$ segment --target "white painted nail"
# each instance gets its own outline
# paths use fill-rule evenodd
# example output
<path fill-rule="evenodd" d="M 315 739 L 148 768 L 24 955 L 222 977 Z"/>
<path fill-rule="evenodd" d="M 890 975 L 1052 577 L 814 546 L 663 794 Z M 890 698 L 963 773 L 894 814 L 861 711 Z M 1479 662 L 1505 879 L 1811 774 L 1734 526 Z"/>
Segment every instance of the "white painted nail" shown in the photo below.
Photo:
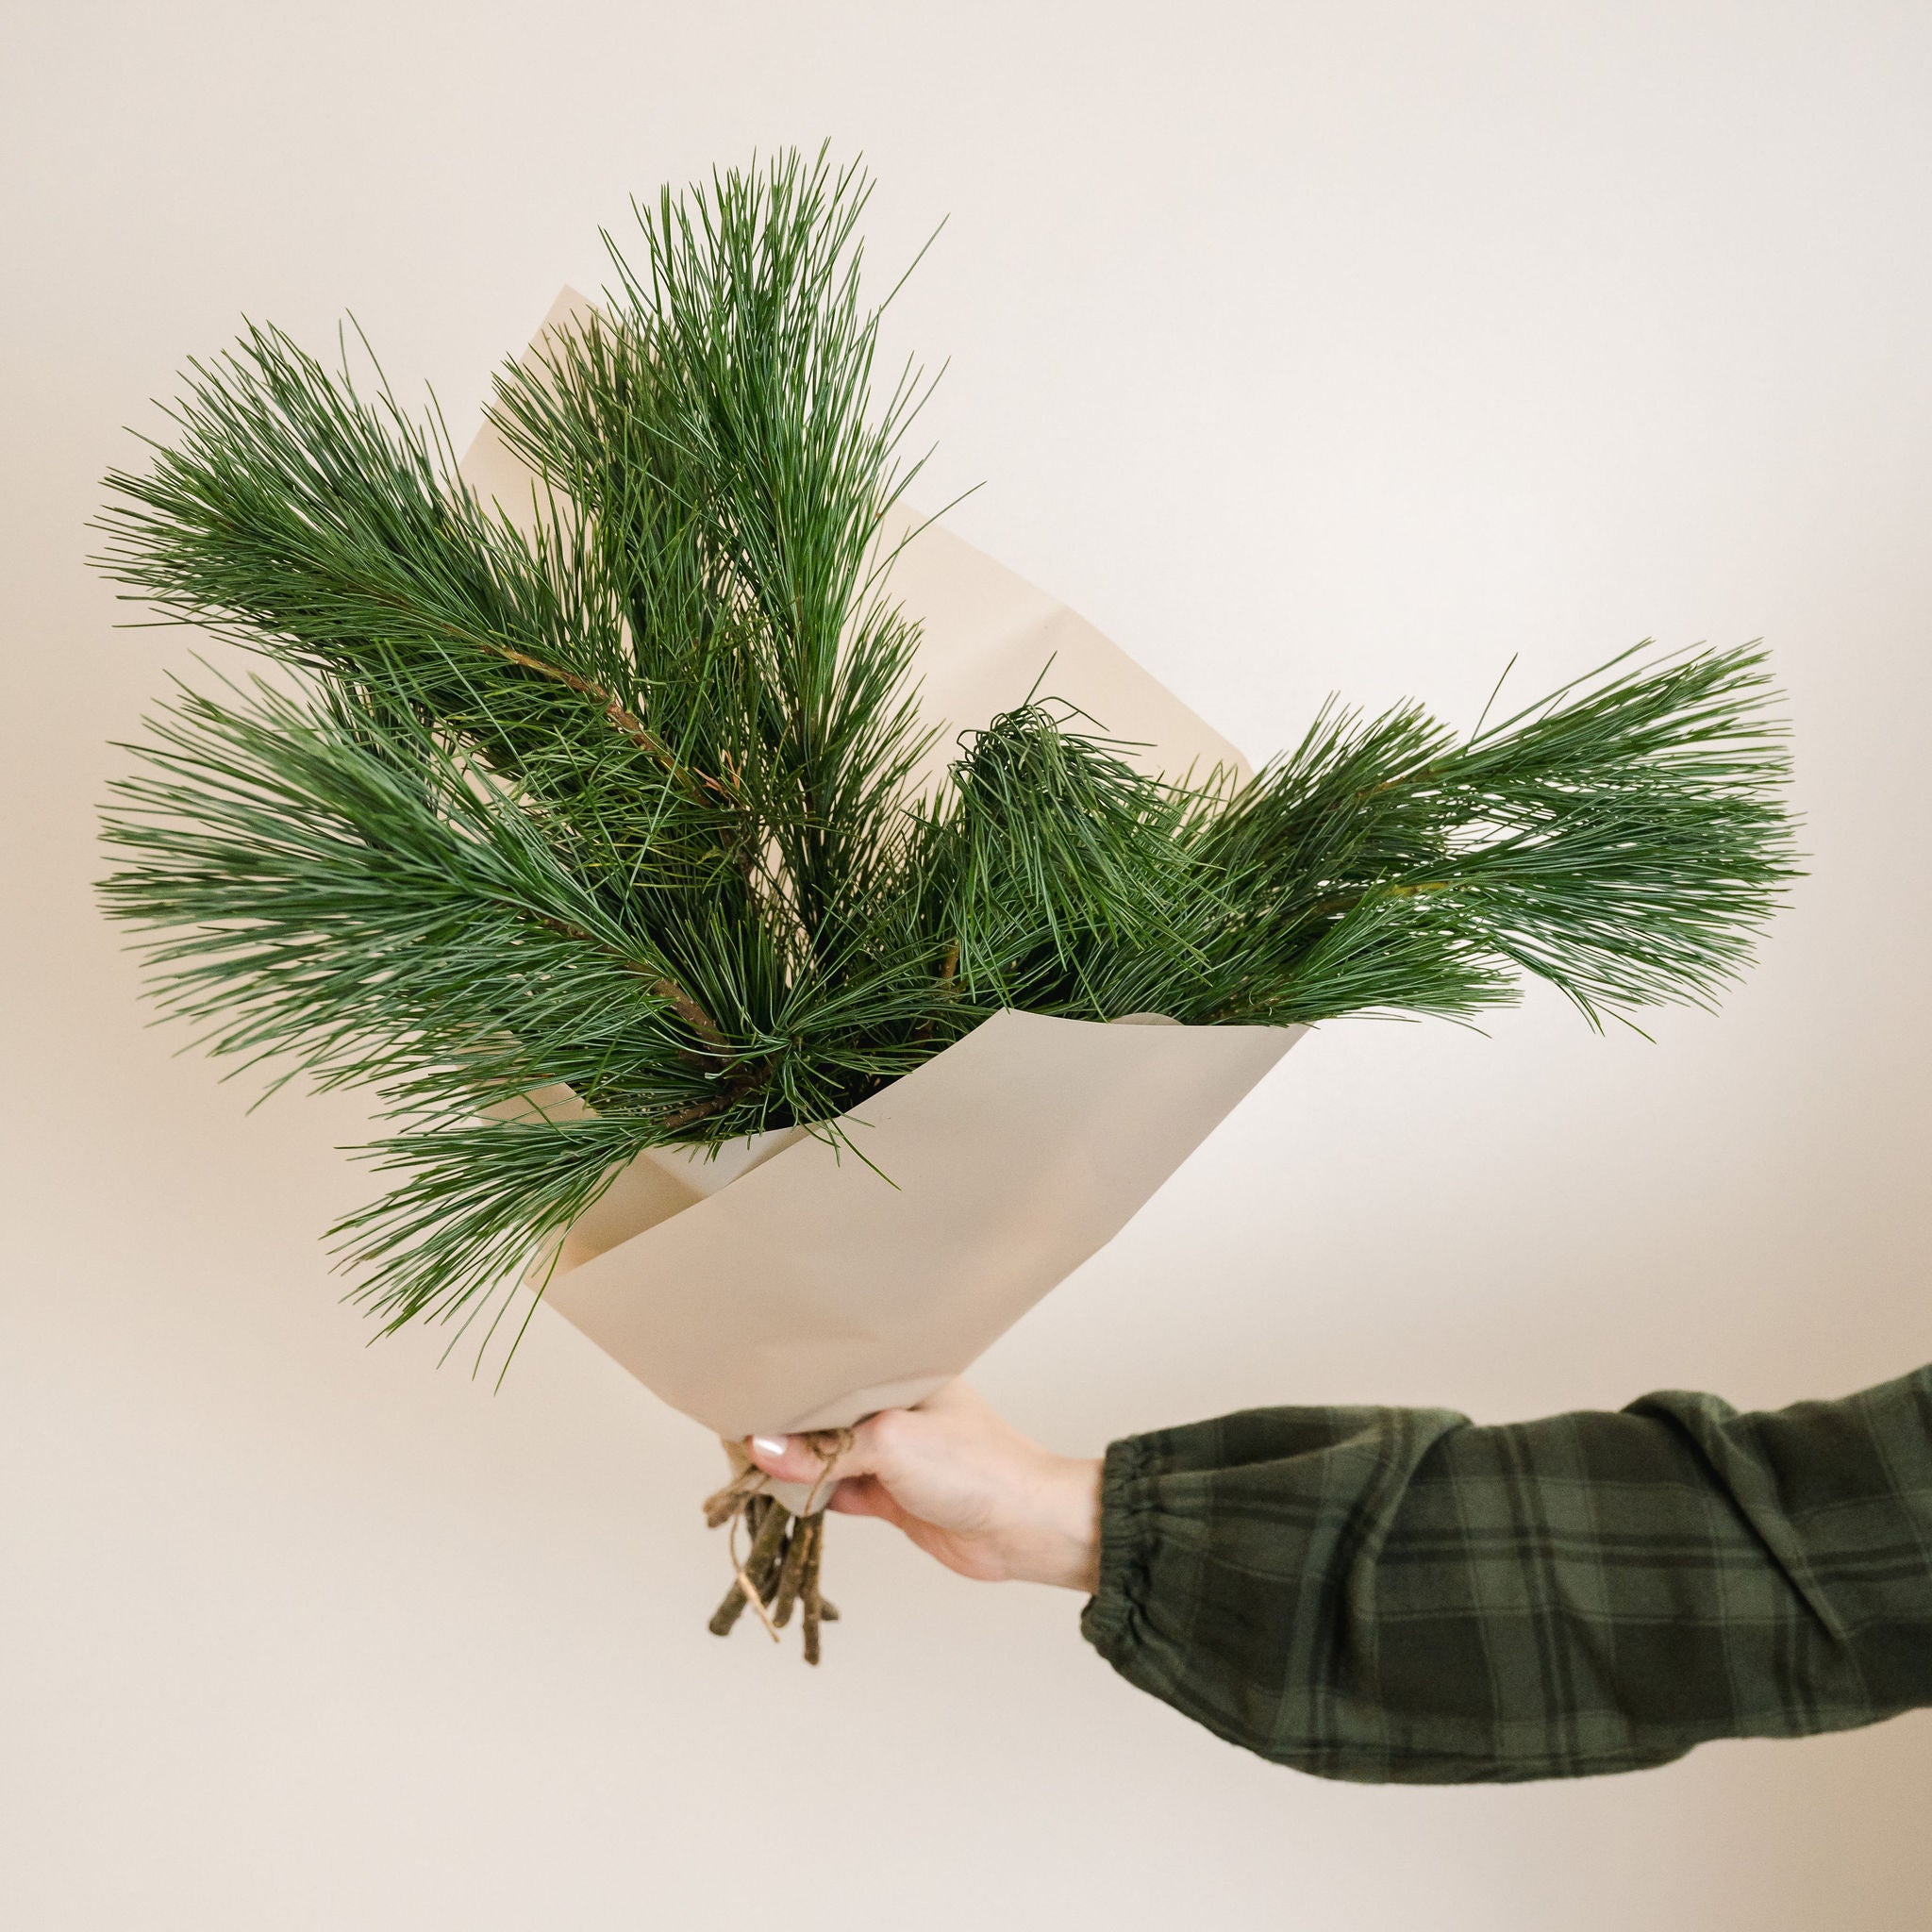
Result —
<path fill-rule="evenodd" d="M 781 1459 L 787 1453 L 789 1439 L 785 1437 L 754 1436 L 750 1439 L 752 1448 L 757 1455 L 769 1459 Z"/>

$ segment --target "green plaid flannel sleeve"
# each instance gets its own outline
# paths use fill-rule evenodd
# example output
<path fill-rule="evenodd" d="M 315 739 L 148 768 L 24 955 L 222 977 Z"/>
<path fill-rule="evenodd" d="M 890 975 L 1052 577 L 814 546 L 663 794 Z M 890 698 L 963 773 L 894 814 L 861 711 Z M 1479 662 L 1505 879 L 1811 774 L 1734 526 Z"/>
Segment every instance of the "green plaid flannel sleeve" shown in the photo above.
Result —
<path fill-rule="evenodd" d="M 1748 1415 L 1692 1392 L 1652 1393 L 1624 1409 L 1482 1428 L 1447 1410 L 1278 1408 L 1251 1411 L 1115 1442 L 1105 1462 L 1100 1586 L 1082 1617 L 1085 1635 L 1123 1676 L 1232 1741 L 1310 1774 L 1365 1781 L 1512 1781 L 1627 1770 L 1666 1763 L 1706 1739 L 1798 1735 L 1857 1726 L 1932 1702 L 1932 1368 L 1849 1398 Z"/>

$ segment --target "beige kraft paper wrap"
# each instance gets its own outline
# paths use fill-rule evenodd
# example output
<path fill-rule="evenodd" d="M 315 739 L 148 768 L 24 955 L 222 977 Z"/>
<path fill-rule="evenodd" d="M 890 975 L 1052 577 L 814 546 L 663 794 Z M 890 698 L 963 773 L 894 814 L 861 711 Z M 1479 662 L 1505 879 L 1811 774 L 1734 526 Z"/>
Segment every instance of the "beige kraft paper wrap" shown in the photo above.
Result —
<path fill-rule="evenodd" d="M 634 1159 L 563 1240 L 542 1293 L 552 1307 L 662 1398 L 727 1439 L 848 1424 L 882 1407 L 912 1404 L 964 1369 L 1030 1307 L 1110 1239 L 1307 1029 L 1079 1022 L 1007 1010 L 855 1108 L 838 1124 L 846 1146 L 794 1127 L 702 1155 L 664 1149 Z M 1046 692 L 1078 706 L 1146 769 L 1178 774 L 1221 765 L 1247 774 L 1241 755 L 1087 622 L 953 535 L 930 525 L 910 539 L 891 567 L 891 593 L 923 626 L 917 666 L 922 721 L 942 727 L 924 782 L 942 773 L 958 735 L 1024 700 L 1051 658 Z M 463 478 L 521 523 L 533 515 L 533 479 L 486 424 L 461 464 Z M 545 320 L 545 332 L 590 308 L 567 289 Z M 567 1089 L 533 1097 L 554 1118 L 583 1110 Z"/>

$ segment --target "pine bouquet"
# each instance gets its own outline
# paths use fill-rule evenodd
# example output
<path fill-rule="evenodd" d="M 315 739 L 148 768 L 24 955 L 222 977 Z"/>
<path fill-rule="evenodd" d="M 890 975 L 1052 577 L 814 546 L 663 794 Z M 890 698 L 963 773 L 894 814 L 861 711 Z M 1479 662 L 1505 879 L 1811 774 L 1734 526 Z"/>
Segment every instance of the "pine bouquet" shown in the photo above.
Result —
<path fill-rule="evenodd" d="M 391 1329 L 421 1317 L 492 1336 L 525 1277 L 646 1383 L 724 1436 L 838 1428 L 936 1387 L 1115 1233 L 1307 1024 L 1352 1012 L 1470 1018 L 1510 999 L 1524 973 L 1556 984 L 1592 1024 L 1666 1000 L 1707 1004 L 1740 969 L 1790 870 L 1784 735 L 1757 650 L 1637 656 L 1464 736 L 1408 704 L 1373 718 L 1330 703 L 1293 750 L 1254 773 L 1124 657 L 1036 594 L 1030 629 L 993 609 L 1018 580 L 905 510 L 907 432 L 926 389 L 911 369 L 874 396 L 879 311 L 860 297 L 861 175 L 790 154 L 639 209 L 640 241 L 598 307 L 574 306 L 497 378 L 486 433 L 460 470 L 446 432 L 260 326 L 192 375 L 146 472 L 111 475 L 103 566 L 135 596 L 267 658 L 264 674 L 177 691 L 108 812 L 108 909 L 141 927 L 158 1001 L 219 1054 L 374 1093 L 397 1130 L 368 1150 L 389 1191 L 336 1230 L 359 1298 Z M 716 1629 L 749 1604 L 774 1627 L 798 1604 L 816 1659 L 821 1496 L 768 1494 L 753 1474 L 721 1491 L 712 1513 L 753 1531 Z M 991 707 L 941 699 L 971 649 L 1012 680 Z"/>

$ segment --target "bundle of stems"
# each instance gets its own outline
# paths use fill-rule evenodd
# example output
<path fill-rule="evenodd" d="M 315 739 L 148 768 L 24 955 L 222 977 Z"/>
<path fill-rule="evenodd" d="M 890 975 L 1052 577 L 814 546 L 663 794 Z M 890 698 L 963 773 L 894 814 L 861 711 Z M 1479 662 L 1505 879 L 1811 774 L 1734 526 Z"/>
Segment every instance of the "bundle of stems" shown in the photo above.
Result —
<path fill-rule="evenodd" d="M 1374 717 L 1331 702 L 1295 747 L 1243 782 L 1227 770 L 1151 776 L 1043 684 L 960 744 L 944 780 L 918 793 L 917 616 L 895 604 L 879 528 L 920 467 L 905 439 L 927 386 L 913 367 L 874 385 L 880 312 L 860 297 L 862 175 L 793 153 L 644 205 L 599 312 L 497 376 L 491 419 L 541 486 L 518 520 L 462 486 L 444 427 L 260 325 L 190 375 L 145 469 L 110 475 L 102 564 L 131 596 L 267 658 L 263 671 L 183 688 L 156 717 L 106 817 L 120 866 L 102 886 L 108 910 L 141 929 L 158 1001 L 218 1055 L 372 1092 L 394 1130 L 368 1150 L 389 1191 L 335 1230 L 359 1296 L 391 1330 L 420 1316 L 466 1325 L 643 1150 L 801 1124 L 832 1134 L 839 1116 L 1007 1007 L 1098 1022 L 1152 1009 L 1191 1024 L 1314 1023 L 1348 1013 L 1477 1017 L 1532 974 L 1559 988 L 1592 1024 L 1665 1000 L 1708 1004 L 1740 968 L 1790 873 L 1786 744 L 1758 650 L 1639 653 L 1464 736 L 1408 703 Z M 591 1112 L 563 1121 L 505 1104 L 563 1082 Z"/>
<path fill-rule="evenodd" d="M 712 1635 L 728 1636 L 749 1605 L 774 1641 L 796 1607 L 801 1616 L 804 1660 L 812 1666 L 820 1662 L 822 1623 L 839 1620 L 839 1609 L 823 1597 L 821 1579 L 826 1495 L 837 1457 L 852 1446 L 852 1430 L 814 1431 L 805 1438 L 819 1457 L 824 1474 L 794 1513 L 770 1491 L 758 1467 L 734 1453 L 734 1463 L 743 1461 L 733 1479 L 706 1500 L 705 1515 L 710 1528 L 727 1527 L 732 1537 L 734 1582 L 708 1623 Z M 741 1524 L 749 1535 L 749 1553 L 740 1561 L 735 1540 Z"/>
<path fill-rule="evenodd" d="M 795 1607 L 800 1611 L 805 1661 L 816 1665 L 821 1656 L 820 1625 L 838 1619 L 838 1609 L 820 1593 L 820 1572 L 824 1529 L 824 1511 L 795 1517 L 774 1497 L 762 1493 L 749 1498 L 743 1514 L 752 1539 L 750 1555 L 708 1625 L 714 1635 L 729 1636 L 748 1603 L 755 1603 L 774 1638 L 787 1624 Z"/>

